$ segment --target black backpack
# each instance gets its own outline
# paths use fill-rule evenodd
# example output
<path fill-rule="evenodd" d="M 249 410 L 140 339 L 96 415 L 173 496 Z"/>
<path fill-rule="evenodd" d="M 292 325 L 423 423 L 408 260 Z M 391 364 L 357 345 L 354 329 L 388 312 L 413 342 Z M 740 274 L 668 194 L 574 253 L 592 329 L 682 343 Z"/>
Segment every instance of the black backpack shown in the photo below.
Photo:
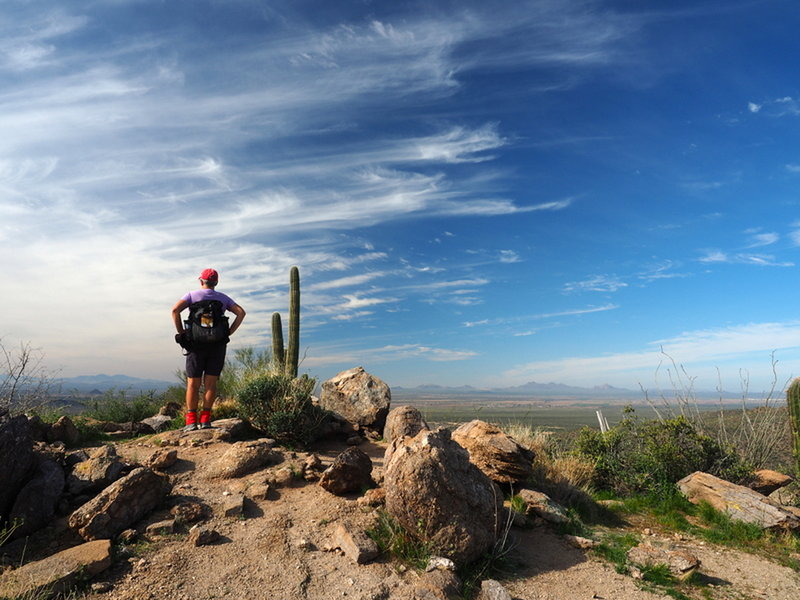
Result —
<path fill-rule="evenodd" d="M 194 348 L 202 347 L 222 343 L 227 343 L 229 339 L 229 327 L 228 318 L 224 315 L 225 309 L 221 301 L 217 300 L 202 300 L 189 305 L 189 317 L 185 324 L 189 344 Z"/>

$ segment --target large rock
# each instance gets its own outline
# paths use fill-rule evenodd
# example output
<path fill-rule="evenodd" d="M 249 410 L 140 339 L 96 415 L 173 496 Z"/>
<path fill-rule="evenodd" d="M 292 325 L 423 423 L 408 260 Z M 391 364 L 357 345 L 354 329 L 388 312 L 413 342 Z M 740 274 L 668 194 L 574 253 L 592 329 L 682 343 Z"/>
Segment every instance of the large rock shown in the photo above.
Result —
<path fill-rule="evenodd" d="M 263 438 L 257 440 L 237 442 L 231 445 L 229 449 L 212 465 L 208 473 L 209 477 L 226 479 L 240 477 L 266 465 L 275 458 L 272 452 L 274 440 Z"/>
<path fill-rule="evenodd" d="M 756 524 L 766 529 L 780 528 L 793 529 L 800 527 L 800 519 L 796 515 L 771 501 L 761 494 L 749 488 L 731 483 L 709 474 L 697 471 L 680 480 L 677 484 L 681 492 L 693 503 L 705 501 L 718 510 L 726 513 L 733 519 Z"/>
<path fill-rule="evenodd" d="M 386 510 L 409 534 L 430 545 L 432 551 L 461 565 L 471 563 L 492 548 L 497 538 L 499 525 L 502 520 L 502 494 L 489 478 L 470 462 L 467 451 L 452 440 L 448 430 L 441 428 L 434 431 L 423 431 L 413 438 L 397 438 L 386 452 L 392 456 L 384 466 L 384 486 L 386 493 Z"/>
<path fill-rule="evenodd" d="M 89 458 L 75 465 L 67 480 L 67 488 L 70 494 L 75 495 L 98 492 L 120 478 L 128 467 L 119 457 L 113 445 L 104 445 L 95 449 L 89 454 Z"/>
<path fill-rule="evenodd" d="M 46 526 L 54 516 L 65 485 L 65 477 L 62 467 L 52 459 L 46 456 L 38 456 L 37 467 L 32 478 L 25 484 L 18 494 L 9 516 L 10 521 L 17 521 L 23 524 L 12 533 L 14 538 L 25 536 Z"/>
<path fill-rule="evenodd" d="M 168 477 L 141 466 L 129 474 L 110 485 L 97 496 L 73 512 L 69 518 L 69 526 L 85 539 L 90 540 L 112 538 L 117 534 L 130 527 L 157 507 L 169 491 Z"/>
<path fill-rule="evenodd" d="M 383 431 L 391 400 L 391 393 L 388 385 L 378 378 L 371 375 L 361 367 L 357 367 L 338 374 L 322 384 L 320 398 L 320 405 L 324 408 L 340 415 L 357 428 L 379 432 Z"/>
<path fill-rule="evenodd" d="M 469 452 L 470 460 L 475 465 L 492 480 L 501 484 L 525 482 L 533 476 L 533 470 L 532 463 L 534 456 L 530 450 L 522 446 L 496 426 L 492 425 L 480 420 L 474 420 L 458 427 L 452 434 L 452 439 L 461 445 Z"/>
<path fill-rule="evenodd" d="M 12 418 L 4 411 L 0 411 L 0 456 L 2 456 L 2 468 L 0 468 L 0 527 L 4 523 L 17 495 L 37 465 L 33 449 L 33 441 L 30 430 L 27 417 L 21 415 Z"/>
<path fill-rule="evenodd" d="M 422 414 L 419 410 L 412 406 L 401 406 L 390 410 L 387 416 L 383 434 L 384 441 L 390 445 L 396 438 L 405 436 L 414 437 L 421 431 L 430 429 Z"/>
<path fill-rule="evenodd" d="M 7 571 L 0 576 L 0 598 L 47 598 L 53 595 L 66 592 L 78 579 L 86 581 L 108 568 L 112 561 L 110 540 L 96 540 L 65 550 L 42 560 L 24 565 L 16 569 Z"/>
<path fill-rule="evenodd" d="M 762 469 L 755 472 L 753 481 L 747 486 L 763 495 L 768 496 L 775 491 L 788 485 L 793 481 L 792 477 L 776 471 L 767 469 Z"/>
<path fill-rule="evenodd" d="M 375 485 L 371 476 L 372 470 L 372 462 L 368 455 L 357 447 L 350 447 L 337 456 L 330 467 L 323 472 L 318 484 L 333 494 L 340 495 L 352 492 L 361 491 L 365 488 L 369 488 Z"/>
<path fill-rule="evenodd" d="M 640 544 L 630 549 L 627 554 L 628 560 L 633 564 L 644 566 L 667 565 L 672 575 L 681 580 L 685 580 L 700 567 L 701 562 L 696 556 L 684 550 L 668 547 L 661 547 L 648 544 Z"/>
<path fill-rule="evenodd" d="M 47 434 L 47 439 L 50 443 L 60 441 L 70 447 L 77 445 L 80 440 L 80 432 L 69 417 L 65 415 L 62 416 L 54 423 L 50 427 Z"/>

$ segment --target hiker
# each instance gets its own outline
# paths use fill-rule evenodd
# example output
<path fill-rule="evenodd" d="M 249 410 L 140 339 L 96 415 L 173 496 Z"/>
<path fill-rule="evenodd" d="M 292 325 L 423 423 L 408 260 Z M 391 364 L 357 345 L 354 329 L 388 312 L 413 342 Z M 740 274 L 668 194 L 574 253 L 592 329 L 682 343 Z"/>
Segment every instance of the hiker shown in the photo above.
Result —
<path fill-rule="evenodd" d="M 186 431 L 211 428 L 211 412 L 216 396 L 217 383 L 225 362 L 226 349 L 229 338 L 240 326 L 246 314 L 245 310 L 228 296 L 215 290 L 219 277 L 217 271 L 209 268 L 202 271 L 199 277 L 201 288 L 185 295 L 172 307 L 172 316 L 177 332 L 175 339 L 186 351 L 186 373 L 187 379 L 186 402 Z M 199 422 L 197 413 L 201 380 L 204 386 L 204 393 Z M 236 316 L 233 322 L 229 327 L 225 311 L 230 311 Z M 181 312 L 189 307 L 189 319 L 184 322 L 181 318 Z"/>

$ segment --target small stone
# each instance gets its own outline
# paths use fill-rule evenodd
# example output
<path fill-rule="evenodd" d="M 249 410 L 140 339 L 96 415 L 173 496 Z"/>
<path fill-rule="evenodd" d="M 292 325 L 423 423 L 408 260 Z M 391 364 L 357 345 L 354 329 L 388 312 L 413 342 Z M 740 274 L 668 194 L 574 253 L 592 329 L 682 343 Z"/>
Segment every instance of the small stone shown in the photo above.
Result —
<path fill-rule="evenodd" d="M 481 588 L 476 600 L 512 600 L 511 596 L 500 583 L 495 580 L 488 579 L 481 582 Z"/>
<path fill-rule="evenodd" d="M 106 593 L 110 591 L 113 587 L 110 582 L 97 582 L 91 584 L 91 588 L 93 592 L 98 593 Z"/>
<path fill-rule="evenodd" d="M 594 540 L 579 536 L 569 535 L 565 535 L 564 538 L 568 543 L 574 547 L 581 549 L 589 549 L 594 548 L 600 545 L 600 542 Z"/>
<path fill-rule="evenodd" d="M 345 555 L 358 564 L 364 564 L 369 562 L 376 558 L 379 553 L 379 549 L 375 541 L 368 536 L 362 531 L 352 529 L 339 522 L 336 527 L 333 536 L 333 541 L 336 546 L 344 551 Z"/>
<path fill-rule="evenodd" d="M 159 536 L 171 534 L 175 532 L 175 521 L 172 519 L 168 520 L 164 520 L 148 525 L 146 529 L 146 535 L 151 536 Z"/>
<path fill-rule="evenodd" d="M 220 538 L 220 534 L 215 530 L 198 526 L 195 526 L 190 529 L 188 539 L 189 543 L 195 546 L 203 546 L 216 543 Z"/>
<path fill-rule="evenodd" d="M 137 538 L 138 534 L 135 529 L 126 529 L 119 534 L 117 539 L 124 544 L 129 544 L 133 542 Z"/>
<path fill-rule="evenodd" d="M 447 558 L 443 557 L 431 557 L 428 562 L 425 571 L 428 572 L 438 569 L 443 570 L 455 571 L 455 565 L 453 561 Z"/>
<path fill-rule="evenodd" d="M 241 493 L 227 496 L 223 504 L 223 514 L 227 517 L 238 517 L 243 515 L 244 509 L 244 497 Z"/>

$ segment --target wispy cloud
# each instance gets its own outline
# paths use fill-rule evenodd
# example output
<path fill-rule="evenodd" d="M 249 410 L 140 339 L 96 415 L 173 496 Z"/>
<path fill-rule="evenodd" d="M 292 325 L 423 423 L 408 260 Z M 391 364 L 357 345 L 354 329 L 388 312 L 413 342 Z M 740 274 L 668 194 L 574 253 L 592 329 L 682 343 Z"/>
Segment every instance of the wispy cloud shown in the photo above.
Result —
<path fill-rule="evenodd" d="M 773 232 L 750 232 L 750 235 L 748 243 L 746 247 L 749 248 L 760 247 L 774 244 L 780 240 L 780 234 Z"/>
<path fill-rule="evenodd" d="M 622 288 L 629 286 L 616 275 L 594 275 L 583 281 L 571 282 L 565 284 L 563 288 L 565 292 L 581 292 L 585 291 L 596 292 L 615 292 Z"/>
<path fill-rule="evenodd" d="M 704 255 L 696 259 L 700 262 L 709 264 L 714 263 L 741 264 L 746 264 L 760 266 L 791 267 L 794 266 L 794 262 L 783 261 L 777 260 L 774 255 L 753 254 L 741 253 L 731 254 L 718 250 L 707 250 Z"/>
<path fill-rule="evenodd" d="M 797 99 L 790 96 L 786 96 L 759 102 L 748 102 L 748 109 L 751 113 L 773 117 L 796 116 L 800 116 L 800 103 Z"/>
<path fill-rule="evenodd" d="M 577 373 L 585 382 L 612 381 L 622 373 L 629 377 L 638 373 L 642 382 L 648 386 L 666 355 L 686 366 L 691 375 L 695 368 L 702 369 L 708 378 L 700 383 L 703 389 L 711 389 L 718 384 L 713 368 L 723 361 L 744 361 L 745 357 L 760 356 L 768 366 L 770 354 L 776 350 L 793 350 L 797 348 L 800 337 L 800 322 L 768 323 L 754 323 L 732 327 L 685 332 L 673 338 L 652 341 L 648 346 L 639 350 L 598 356 L 571 357 L 552 361 L 538 361 L 520 365 L 505 372 L 502 376 L 507 380 L 522 382 L 545 378 L 556 381 L 569 380 L 574 381 Z"/>

